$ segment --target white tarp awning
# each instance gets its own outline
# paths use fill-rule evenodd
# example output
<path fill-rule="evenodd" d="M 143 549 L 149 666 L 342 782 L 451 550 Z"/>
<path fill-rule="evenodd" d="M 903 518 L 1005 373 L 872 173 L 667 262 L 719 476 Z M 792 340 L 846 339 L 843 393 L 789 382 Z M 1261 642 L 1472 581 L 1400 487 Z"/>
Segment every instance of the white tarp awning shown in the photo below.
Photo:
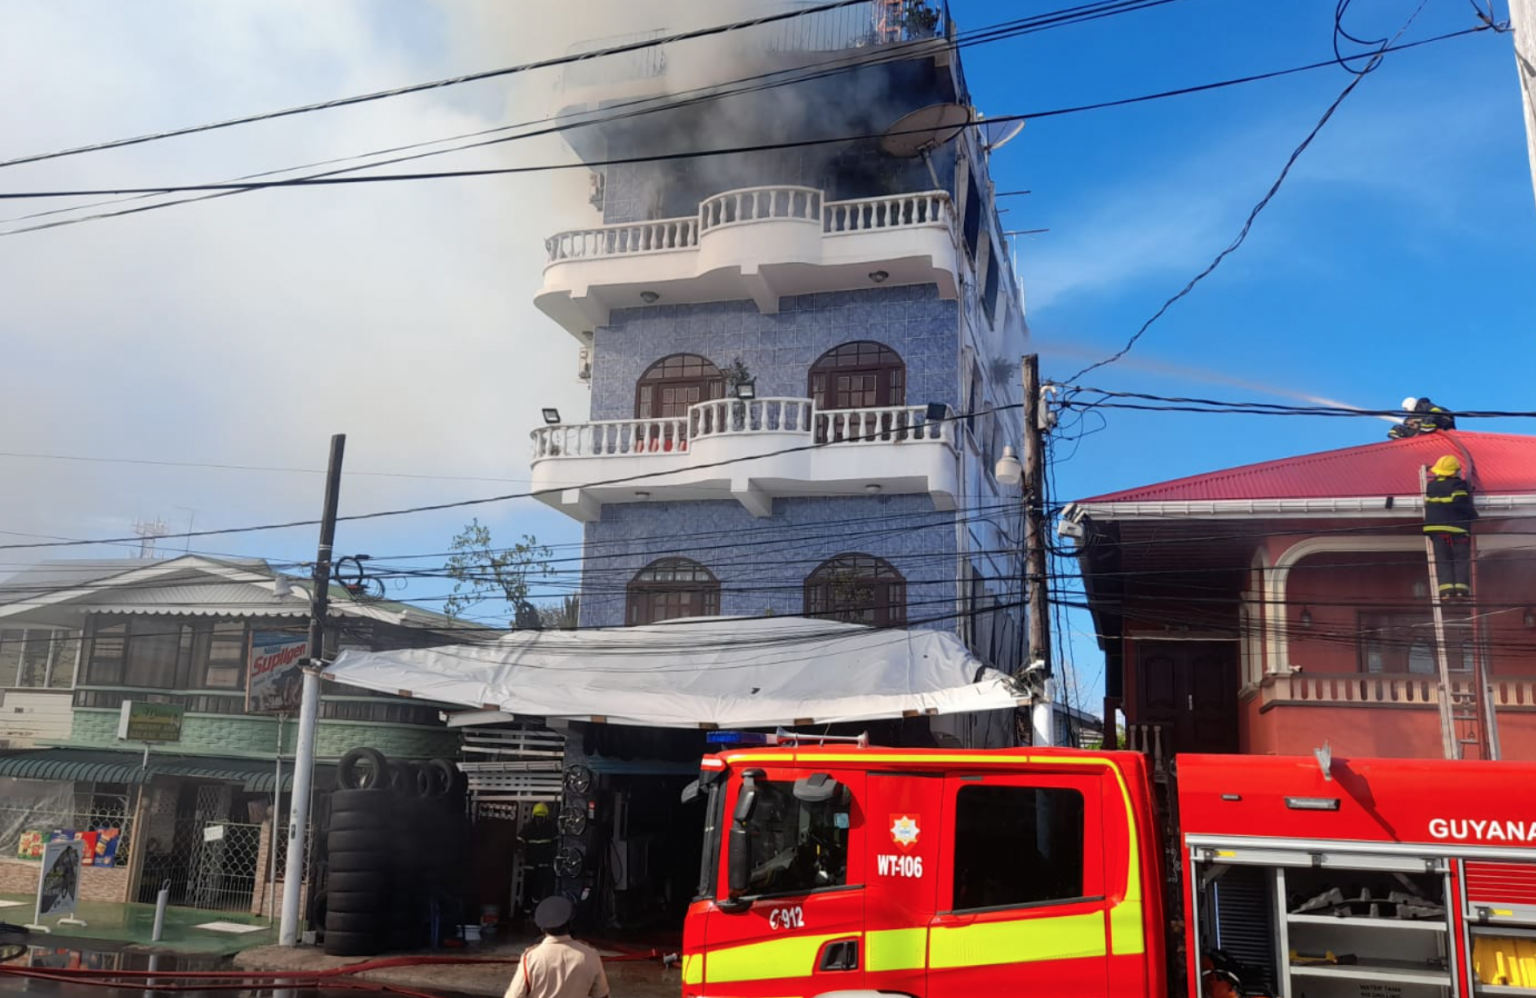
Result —
<path fill-rule="evenodd" d="M 1020 688 L 1002 673 L 985 667 L 953 634 L 924 630 L 876 630 L 865 626 L 796 618 L 694 618 L 646 626 L 578 631 L 515 632 L 492 644 L 375 652 L 343 650 L 324 675 L 350 685 L 474 708 L 550 718 L 684 728 L 737 728 L 870 720 L 916 714 L 947 714 L 1012 708 L 1028 701 Z"/>

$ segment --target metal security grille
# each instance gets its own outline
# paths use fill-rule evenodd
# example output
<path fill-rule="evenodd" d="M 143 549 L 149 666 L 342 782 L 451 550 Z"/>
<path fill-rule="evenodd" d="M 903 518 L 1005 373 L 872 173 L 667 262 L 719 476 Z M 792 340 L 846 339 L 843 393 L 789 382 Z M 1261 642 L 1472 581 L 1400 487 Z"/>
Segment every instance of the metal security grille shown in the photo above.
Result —
<path fill-rule="evenodd" d="M 147 843 L 138 901 L 152 904 L 162 886 L 169 886 L 171 903 L 177 905 L 226 909 L 220 902 L 221 887 L 210 888 L 204 882 L 206 872 L 222 865 L 222 860 L 203 860 L 204 835 L 210 825 L 231 824 L 234 787 L 222 784 L 187 784 L 166 788 L 156 788 L 147 818 L 150 837 Z M 255 856 L 253 843 L 250 868 L 254 871 Z M 214 862 L 216 867 L 207 867 L 206 862 Z"/>
<path fill-rule="evenodd" d="M 129 788 L 118 785 L 6 779 L 0 781 L 0 841 L 12 844 L 14 858 L 36 860 L 41 858 L 43 844 L 58 833 L 67 832 L 92 844 L 91 854 L 85 858 L 89 865 L 127 866 L 134 797 Z"/>
<path fill-rule="evenodd" d="M 204 826 L 201 842 L 197 850 L 192 881 L 192 895 L 188 902 L 192 907 L 225 911 L 250 911 L 258 876 L 264 875 L 265 871 L 258 871 L 261 825 L 227 822 L 211 822 Z"/>

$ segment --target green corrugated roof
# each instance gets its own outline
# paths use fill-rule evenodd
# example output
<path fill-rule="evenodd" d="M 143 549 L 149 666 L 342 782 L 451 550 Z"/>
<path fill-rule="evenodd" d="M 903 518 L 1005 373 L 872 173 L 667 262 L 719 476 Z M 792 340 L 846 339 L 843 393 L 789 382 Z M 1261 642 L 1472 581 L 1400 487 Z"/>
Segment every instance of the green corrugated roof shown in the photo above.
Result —
<path fill-rule="evenodd" d="M 141 753 L 61 748 L 0 752 L 0 776 L 24 779 L 110 783 L 136 785 L 145 783 L 155 776 L 171 776 L 239 783 L 249 792 L 271 792 L 276 781 L 273 761 L 220 758 L 204 758 L 151 755 L 146 769 Z M 291 789 L 292 762 L 284 762 L 283 790 Z M 316 770 L 334 768 L 321 763 Z"/>

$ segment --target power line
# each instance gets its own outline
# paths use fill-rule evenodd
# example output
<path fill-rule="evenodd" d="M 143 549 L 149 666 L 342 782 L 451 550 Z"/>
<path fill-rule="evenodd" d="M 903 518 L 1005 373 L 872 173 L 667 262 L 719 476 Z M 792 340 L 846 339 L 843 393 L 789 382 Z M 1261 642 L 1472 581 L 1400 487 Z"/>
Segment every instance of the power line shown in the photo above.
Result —
<path fill-rule="evenodd" d="M 325 110 L 351 106 L 417 93 L 623 54 L 668 44 L 702 38 L 850 6 L 866 0 L 833 0 L 822 4 L 725 24 L 701 28 L 668 36 L 621 44 L 600 49 L 394 88 L 203 124 L 69 148 L 49 153 L 28 155 L 0 161 L 1 168 L 141 144 L 182 136 Z"/>
<path fill-rule="evenodd" d="M 645 97 L 604 107 L 602 115 L 572 115 L 576 120 L 531 132 L 424 153 L 368 163 L 315 175 L 330 176 L 552 134 L 755 92 L 822 79 L 850 71 L 909 59 L 911 44 L 895 44 L 878 57 L 851 61 L 844 53 L 818 63 L 787 70 L 775 70 L 682 92 L 667 100 Z M 953 34 L 948 45 L 956 50 L 1062 26 L 1135 11 L 1180 0 L 1103 0 L 1095 3 Z M 556 115 L 454 136 L 399 146 L 309 164 L 245 175 L 234 179 L 239 181 L 416 149 L 461 139 L 475 138 L 550 121 L 559 121 L 566 115 Z M 243 187 L 196 197 L 68 219 L 1 232 L 4 236 L 132 214 L 248 192 L 257 188 Z M 158 192 L 121 199 L 27 214 L 0 224 L 73 212 L 99 206 L 154 197 Z M 756 81 L 755 85 L 727 91 L 722 88 Z"/>
<path fill-rule="evenodd" d="M 577 488 L 591 488 L 653 480 L 683 473 L 733 465 L 822 448 L 890 438 L 897 431 L 877 428 L 866 435 L 854 434 L 840 440 L 829 439 L 767 452 L 702 463 L 691 463 L 687 468 L 643 473 L 585 483 Z M 338 517 L 338 521 L 358 521 L 498 503 L 567 491 L 572 486 L 556 486 L 547 489 L 431 504 Z M 241 527 L 199 530 L 164 534 L 163 539 L 182 539 L 314 526 L 320 521 L 307 519 Z M 136 543 L 136 537 L 0 545 L 0 550 L 70 547 L 87 545 Z M 905 431 L 914 434 L 923 432 L 926 426 L 1021 407 L 1019 402 L 931 420 Z"/>
<path fill-rule="evenodd" d="M 1299 145 L 1292 151 L 1270 188 L 1251 210 L 1237 236 L 1180 290 L 1162 304 L 1129 339 L 1123 347 L 1108 357 L 1090 364 L 1064 380 L 1072 382 L 1092 371 L 1111 364 L 1125 356 L 1141 338 L 1172 306 L 1192 292 L 1195 287 L 1218 268 L 1223 261 L 1243 245 L 1258 217 L 1276 196 L 1288 177 L 1293 167 L 1340 107 L 1367 75 L 1379 67 L 1386 53 L 1410 27 L 1429 0 L 1422 1 L 1391 39 L 1372 55 L 1365 69 L 1357 73 L 1332 102 Z M 1336 32 L 1341 29 L 1342 12 L 1349 0 L 1341 0 L 1335 24 Z M 1488 30 L 1485 25 L 1472 31 Z M 1344 65 L 1342 58 L 1337 58 L 1337 64 Z"/>
<path fill-rule="evenodd" d="M 271 181 L 172 185 L 0 193 L 0 200 L 14 200 L 201 192 L 235 192 L 281 188 L 367 184 L 501 176 L 674 161 L 877 140 L 891 135 L 928 134 L 926 129 L 909 129 L 688 151 L 612 158 L 603 160 L 464 170 L 450 170 L 368 176 L 344 176 L 322 175 Z M 987 122 L 994 124 L 1042 118 L 1122 106 L 1265 80 L 1334 65 L 1333 59 L 1300 67 L 1144 95 L 1051 110 L 988 117 Z M 1476 27 L 1398 46 L 1385 51 L 1398 51 L 1490 30 L 1486 27 Z M 1110 361 L 1106 361 L 1083 370 L 1069 380 Z M 34 227 L 0 234 L 19 234 Z"/>

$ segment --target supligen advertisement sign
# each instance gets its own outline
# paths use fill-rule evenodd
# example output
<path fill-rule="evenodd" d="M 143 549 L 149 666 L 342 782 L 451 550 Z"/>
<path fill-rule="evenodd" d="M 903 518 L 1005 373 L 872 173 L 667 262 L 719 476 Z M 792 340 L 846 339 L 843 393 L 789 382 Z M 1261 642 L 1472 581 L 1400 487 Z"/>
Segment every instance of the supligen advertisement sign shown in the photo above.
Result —
<path fill-rule="evenodd" d="M 253 713 L 295 713 L 299 709 L 302 690 L 302 666 L 308 656 L 308 640 L 292 633 L 276 632 L 252 634 L 248 671 L 247 711 Z"/>

